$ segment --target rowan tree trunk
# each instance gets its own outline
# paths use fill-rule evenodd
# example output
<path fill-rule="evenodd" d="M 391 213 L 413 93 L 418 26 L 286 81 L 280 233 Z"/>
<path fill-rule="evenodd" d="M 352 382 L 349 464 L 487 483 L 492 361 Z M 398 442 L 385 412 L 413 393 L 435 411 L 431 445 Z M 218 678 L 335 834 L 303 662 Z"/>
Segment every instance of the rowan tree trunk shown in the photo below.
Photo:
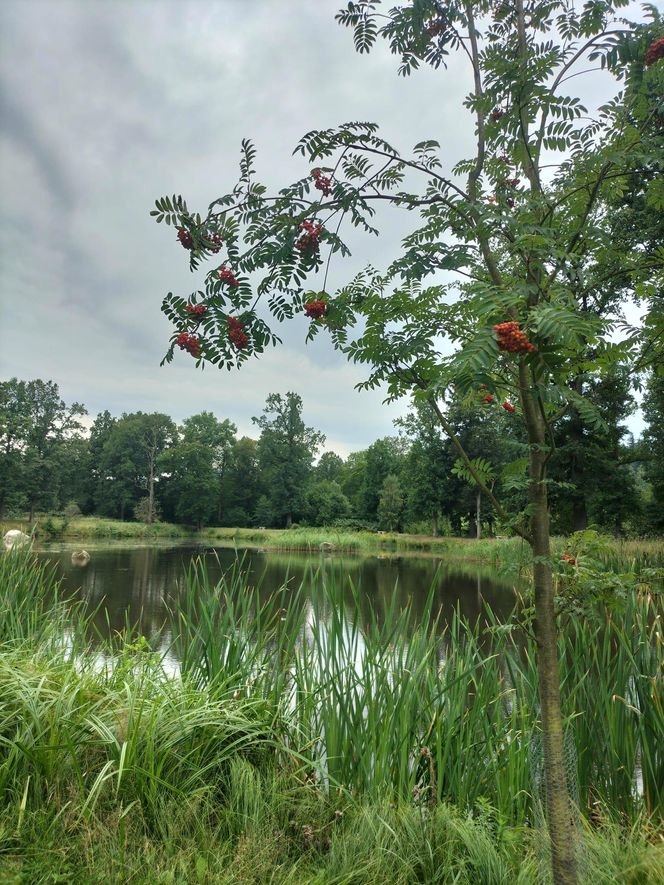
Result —
<path fill-rule="evenodd" d="M 564 755 L 563 722 L 560 693 L 560 681 L 550 543 L 550 534 L 546 478 L 546 452 L 543 419 L 536 414 L 536 405 L 531 401 L 527 420 L 530 440 L 530 502 L 532 509 L 531 521 L 535 602 L 535 632 L 538 658 L 537 662 L 543 750 L 546 816 L 551 846 L 551 859 L 554 885 L 573 885 L 577 884 L 575 814 L 568 788 Z"/>

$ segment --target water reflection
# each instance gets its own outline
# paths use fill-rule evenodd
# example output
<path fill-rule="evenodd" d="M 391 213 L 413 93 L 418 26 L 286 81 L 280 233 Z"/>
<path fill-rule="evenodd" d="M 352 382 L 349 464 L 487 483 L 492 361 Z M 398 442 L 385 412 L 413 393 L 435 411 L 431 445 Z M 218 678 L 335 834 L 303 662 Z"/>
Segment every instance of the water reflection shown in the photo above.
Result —
<path fill-rule="evenodd" d="M 101 635 L 122 631 L 129 622 L 149 639 L 157 639 L 168 617 L 168 606 L 182 589 L 185 572 L 194 557 L 205 558 L 211 582 L 215 582 L 240 562 L 251 584 L 258 586 L 265 599 L 286 581 L 294 589 L 314 571 L 319 571 L 322 580 L 343 586 L 345 599 L 349 602 L 356 587 L 363 617 L 368 621 L 372 610 L 380 621 L 390 606 L 400 609 L 410 603 L 415 623 L 423 613 L 429 592 L 433 585 L 433 610 L 440 613 L 441 629 L 456 609 L 471 622 L 482 616 L 483 601 L 487 602 L 499 618 L 505 618 L 513 608 L 514 596 L 512 584 L 489 567 L 468 566 L 435 558 L 411 557 L 313 555 L 194 545 L 174 546 L 114 546 L 92 549 L 90 562 L 83 569 L 72 563 L 72 548 L 53 547 L 40 551 L 39 556 L 55 563 L 65 590 L 84 600 L 87 608 L 95 611 L 94 626 Z M 157 645 L 164 645 L 164 635 Z"/>

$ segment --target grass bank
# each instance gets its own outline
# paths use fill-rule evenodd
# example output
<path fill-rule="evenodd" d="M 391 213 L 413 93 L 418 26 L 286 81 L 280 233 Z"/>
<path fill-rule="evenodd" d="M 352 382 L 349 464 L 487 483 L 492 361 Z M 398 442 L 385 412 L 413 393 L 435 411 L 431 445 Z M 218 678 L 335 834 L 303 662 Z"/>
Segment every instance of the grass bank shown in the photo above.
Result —
<path fill-rule="evenodd" d="M 206 528 L 199 532 L 187 527 L 168 523 L 147 524 L 94 517 L 80 517 L 67 520 L 58 516 L 48 516 L 39 519 L 33 529 L 38 540 L 91 541 L 116 540 L 158 541 L 163 540 L 189 540 L 228 546 L 251 547 L 286 551 L 344 553 L 426 554 L 455 559 L 496 564 L 527 565 L 531 557 L 527 546 L 520 538 L 488 538 L 479 540 L 455 537 L 437 537 L 421 535 L 340 530 L 333 528 L 260 529 L 254 528 Z M 664 566 L 664 539 L 642 540 L 620 540 L 604 538 L 601 555 L 607 566 L 613 569 L 650 566 Z M 30 534 L 31 528 L 26 521 L 5 521 L 0 526 L 0 535 L 14 527 Z M 553 541 L 553 554 L 558 557 L 567 547 L 568 539 L 556 537 Z"/>
<path fill-rule="evenodd" d="M 0 881 L 14 883 L 401 883 L 537 883 L 546 864 L 537 808 L 538 726 L 533 644 L 500 626 L 483 635 L 457 617 L 441 638 L 432 605 L 415 621 L 410 609 L 388 611 L 380 621 L 344 598 L 344 587 L 311 574 L 305 593 L 285 588 L 266 602 L 238 569 L 212 585 L 202 563 L 194 564 L 168 628 L 183 668 L 174 679 L 140 636 L 121 636 L 102 656 L 85 651 L 80 613 L 59 599 L 52 573 L 27 553 L 0 556 Z M 564 700 L 572 771 L 584 822 L 581 861 L 585 883 L 661 883 L 664 863 L 657 827 L 663 808 L 664 767 L 661 605 L 654 597 L 632 598 L 619 617 L 571 623 L 561 637 Z"/>

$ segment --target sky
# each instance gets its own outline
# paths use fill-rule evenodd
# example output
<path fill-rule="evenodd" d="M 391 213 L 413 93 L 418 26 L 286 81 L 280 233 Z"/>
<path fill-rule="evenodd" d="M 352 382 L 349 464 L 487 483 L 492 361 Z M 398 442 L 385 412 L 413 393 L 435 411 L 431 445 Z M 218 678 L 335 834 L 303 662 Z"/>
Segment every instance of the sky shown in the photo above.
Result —
<path fill-rule="evenodd" d="M 438 138 L 447 170 L 472 151 L 472 121 L 459 115 L 460 101 L 471 85 L 463 59 L 452 57 L 447 71 L 425 68 L 410 78 L 397 77 L 396 60 L 382 43 L 369 56 L 355 54 L 351 32 L 333 22 L 339 0 L 0 0 L 0 378 L 49 379 L 58 383 L 63 400 L 83 402 L 89 412 L 162 411 L 179 421 L 203 409 L 234 421 L 240 434 L 256 435 L 251 418 L 261 413 L 268 393 L 294 391 L 304 399 L 304 421 L 327 435 L 326 447 L 344 456 L 394 432 L 392 420 L 408 408 L 405 402 L 384 405 L 384 391 L 359 392 L 353 388 L 366 374 L 332 349 L 324 334 L 305 347 L 306 323 L 303 317 L 279 329 L 284 344 L 245 364 L 240 371 L 196 370 L 192 358 L 178 351 L 174 363 L 160 368 L 171 330 L 159 307 L 168 290 L 185 296 L 200 287 L 203 271 L 193 276 L 172 228 L 155 224 L 148 214 L 157 197 L 182 193 L 192 208 L 203 213 L 211 200 L 230 190 L 236 181 L 241 138 L 248 137 L 257 145 L 259 177 L 274 189 L 306 174 L 308 167 L 291 153 L 302 133 L 355 119 L 379 122 L 383 136 L 405 152 L 421 139 Z M 408 229 L 401 214 L 388 212 L 380 221 L 381 237 L 351 236 L 352 259 L 333 265 L 330 284 L 339 284 L 368 263 L 384 268 Z M 584 86 L 592 100 L 608 98 L 605 81 L 588 77 Z"/>

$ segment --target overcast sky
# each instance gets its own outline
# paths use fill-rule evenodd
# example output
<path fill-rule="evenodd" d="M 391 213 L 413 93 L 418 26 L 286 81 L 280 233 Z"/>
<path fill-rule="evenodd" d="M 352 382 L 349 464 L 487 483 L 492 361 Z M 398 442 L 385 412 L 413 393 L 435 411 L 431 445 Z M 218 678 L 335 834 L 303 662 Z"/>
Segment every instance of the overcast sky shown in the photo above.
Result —
<path fill-rule="evenodd" d="M 196 371 L 191 357 L 179 351 L 170 367 L 159 368 L 171 330 L 159 307 L 167 290 L 185 295 L 200 285 L 203 275 L 189 275 L 186 253 L 175 240 L 174 229 L 156 225 L 148 215 L 157 196 L 181 192 L 197 211 L 235 184 L 240 140 L 248 136 L 257 144 L 259 172 L 266 183 L 279 187 L 309 169 L 291 150 L 304 131 L 350 120 L 372 120 L 380 124 L 386 138 L 406 150 L 425 137 L 440 140 L 448 167 L 472 151 L 472 123 L 459 114 L 459 100 L 469 87 L 466 66 L 453 58 L 447 72 L 424 69 L 412 78 L 397 78 L 396 61 L 382 45 L 368 57 L 355 55 L 351 33 L 334 22 L 339 0 L 0 0 L 1 79 L 0 378 L 53 379 L 66 402 L 81 401 L 90 412 L 164 411 L 179 421 L 204 408 L 235 421 L 240 433 L 256 433 L 250 417 L 260 414 L 268 393 L 294 390 L 303 397 L 305 421 L 327 435 L 327 447 L 344 455 L 394 431 L 392 421 L 405 407 L 383 405 L 381 392 L 356 392 L 353 387 L 365 374 L 331 349 L 323 334 L 305 348 L 306 323 L 302 318 L 283 329 L 284 346 L 246 364 L 240 372 Z M 380 240 L 353 239 L 354 259 L 333 269 L 333 285 L 369 262 L 384 267 L 406 229 L 398 215 L 387 215 Z M 587 84 L 592 96 L 602 96 L 605 81 Z"/>

